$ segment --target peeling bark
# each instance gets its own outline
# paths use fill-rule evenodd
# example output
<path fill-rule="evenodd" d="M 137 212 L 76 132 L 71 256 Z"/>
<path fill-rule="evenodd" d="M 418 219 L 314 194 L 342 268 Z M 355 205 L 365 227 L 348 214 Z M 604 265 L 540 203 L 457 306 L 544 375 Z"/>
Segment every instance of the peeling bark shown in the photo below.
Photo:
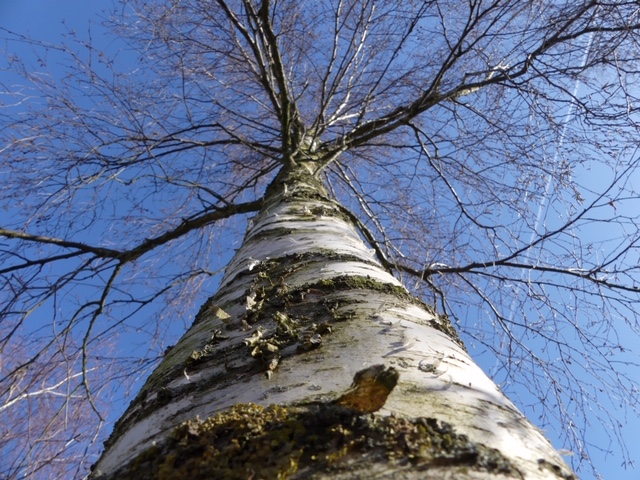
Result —
<path fill-rule="evenodd" d="M 281 172 L 266 192 L 263 210 L 251 223 L 242 246 L 228 266 L 218 292 L 203 306 L 190 329 L 166 356 L 117 425 L 92 475 L 96 478 L 359 478 L 372 475 L 383 478 L 576 478 L 551 445 L 472 361 L 448 320 L 410 294 L 398 280 L 377 261 L 374 252 L 363 243 L 354 225 L 313 175 L 313 166 L 301 164 L 294 170 Z M 360 371 L 394 372 L 396 383 Z M 363 375 L 372 383 L 362 389 Z"/>

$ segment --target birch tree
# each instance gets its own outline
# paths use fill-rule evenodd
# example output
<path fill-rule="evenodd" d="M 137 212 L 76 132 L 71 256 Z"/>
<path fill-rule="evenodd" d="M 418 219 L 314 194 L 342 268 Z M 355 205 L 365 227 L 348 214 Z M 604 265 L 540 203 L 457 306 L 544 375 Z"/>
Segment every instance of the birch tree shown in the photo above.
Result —
<path fill-rule="evenodd" d="M 235 478 L 394 476 L 428 478 L 572 478 L 573 473 L 549 443 L 474 363 L 463 343 L 489 351 L 499 362 L 493 374 L 506 390 L 524 384 L 540 404 L 529 409 L 541 428 L 553 419 L 564 426 L 558 436 L 575 454 L 575 469 L 590 464 L 586 429 L 598 419 L 619 439 L 621 425 L 606 403 L 610 397 L 633 408 L 639 396 L 626 368 L 636 362 L 622 338 L 638 332 L 638 230 L 632 177 L 636 171 L 636 55 L 639 23 L 637 2 L 471 1 L 467 2 L 179 0 L 162 2 L 118 2 L 109 26 L 128 46 L 113 58 L 89 42 L 81 49 L 60 46 L 69 56 L 70 75 L 57 82 L 10 57 L 10 68 L 24 74 L 25 86 L 5 85 L 2 139 L 3 206 L 11 215 L 2 227 L 2 409 L 64 385 L 61 412 L 80 395 L 98 426 L 108 417 L 103 392 L 121 393 L 163 357 L 112 432 L 93 474 L 95 478 L 183 475 Z M 77 427 L 65 424 L 54 432 L 28 441 L 48 443 L 47 458 L 74 458 L 64 468 L 79 475 L 95 453 L 95 431 L 88 428 L 77 447 L 67 437 Z M 4 475 L 37 475 L 48 470 L 8 443 L 13 462 Z M 48 359 L 57 359 L 49 382 L 35 383 Z M 574 179 L 591 168 L 600 179 L 592 184 Z M 135 57 L 135 67 L 121 70 L 117 59 Z M 167 344 L 181 327 L 186 332 L 174 347 Z M 221 270 L 217 294 L 209 297 Z"/>

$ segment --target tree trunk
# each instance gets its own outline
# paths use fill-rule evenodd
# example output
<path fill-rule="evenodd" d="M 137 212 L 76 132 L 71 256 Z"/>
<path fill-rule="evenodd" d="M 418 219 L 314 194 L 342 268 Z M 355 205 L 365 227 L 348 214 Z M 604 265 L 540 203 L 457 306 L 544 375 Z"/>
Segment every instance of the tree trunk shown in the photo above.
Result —
<path fill-rule="evenodd" d="M 244 242 L 227 269 L 218 293 L 203 305 L 193 325 L 153 373 L 117 425 L 92 475 L 97 478 L 366 478 L 575 478 L 570 470 L 543 435 L 514 406 L 471 359 L 448 320 L 410 294 L 363 243 L 348 213 L 328 195 L 323 185 L 303 166 L 281 172 L 267 190 L 263 210 L 250 224 Z"/>

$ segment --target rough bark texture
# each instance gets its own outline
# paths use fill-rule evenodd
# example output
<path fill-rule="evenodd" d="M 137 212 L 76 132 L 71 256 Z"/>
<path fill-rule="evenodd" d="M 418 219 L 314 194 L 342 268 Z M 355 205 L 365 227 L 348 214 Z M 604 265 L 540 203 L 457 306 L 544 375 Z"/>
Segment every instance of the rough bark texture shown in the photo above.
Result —
<path fill-rule="evenodd" d="M 281 173 L 267 190 L 263 211 L 250 223 L 243 245 L 226 270 L 219 292 L 203 306 L 191 328 L 167 355 L 117 425 L 93 474 L 96 478 L 365 478 L 574 478 L 571 471 L 540 432 L 515 407 L 469 357 L 448 320 L 437 316 L 431 308 L 409 294 L 397 279 L 377 262 L 373 251 L 365 246 L 348 216 L 304 165 Z"/>

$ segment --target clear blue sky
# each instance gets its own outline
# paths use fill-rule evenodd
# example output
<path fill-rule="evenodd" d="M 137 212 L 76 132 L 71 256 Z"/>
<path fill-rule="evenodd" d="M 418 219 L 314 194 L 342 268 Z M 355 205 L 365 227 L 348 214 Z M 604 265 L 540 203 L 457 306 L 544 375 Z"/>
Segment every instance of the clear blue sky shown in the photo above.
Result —
<path fill-rule="evenodd" d="M 94 44 L 104 43 L 98 18 L 95 16 L 108 7 L 110 2 L 95 0 L 0 0 L 0 27 L 19 33 L 44 42 L 59 43 L 63 34 L 69 30 L 75 30 L 81 38 L 91 29 Z M 619 452 L 613 450 L 610 455 L 599 455 L 594 449 L 593 454 L 598 468 L 605 479 L 631 479 L 640 478 L 640 465 L 634 470 L 624 470 L 619 466 L 622 460 Z M 633 459 L 640 463 L 640 420 L 636 417 L 629 417 L 620 421 L 628 423 L 624 430 L 626 443 Z M 33 54 L 33 47 L 27 44 L 12 41 L 8 46 L 12 52 L 28 58 Z M 593 438 L 603 437 L 597 431 L 598 427 L 594 426 Z M 640 385 L 640 371 L 633 374 Z M 57 73 L 54 62 L 49 64 L 53 73 Z M 5 77 L 3 81 L 12 84 L 12 80 Z M 0 37 L 7 37 L 6 32 L 1 32 Z M 583 475 L 584 479 L 593 478 L 588 475 Z M 492 364 L 486 364 L 484 368 L 489 368 Z M 611 446 L 612 450 L 617 448 L 616 444 Z M 7 43 L 0 43 L 3 49 Z M 562 447 L 555 442 L 557 447 Z"/>

